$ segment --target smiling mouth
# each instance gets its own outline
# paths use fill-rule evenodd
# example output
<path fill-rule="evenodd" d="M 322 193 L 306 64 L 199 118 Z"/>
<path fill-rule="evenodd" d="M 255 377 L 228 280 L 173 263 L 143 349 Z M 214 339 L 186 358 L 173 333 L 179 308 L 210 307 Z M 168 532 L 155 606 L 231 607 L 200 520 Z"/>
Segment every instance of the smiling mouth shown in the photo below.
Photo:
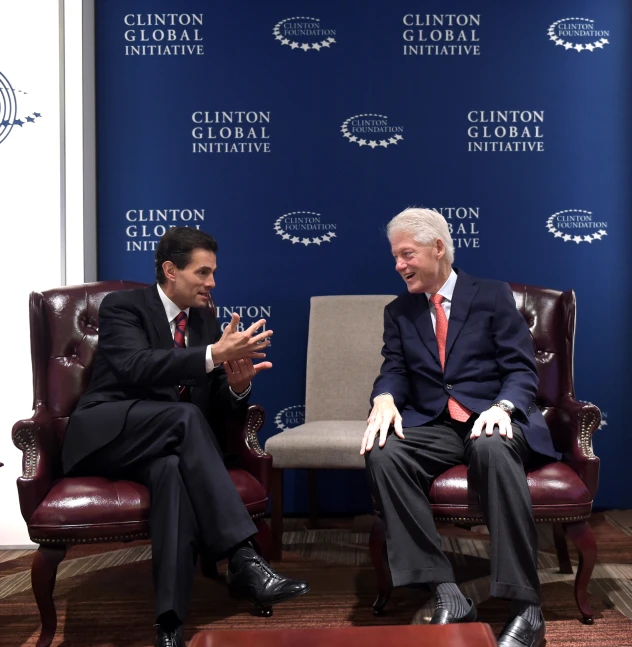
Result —
<path fill-rule="evenodd" d="M 403 276 L 405 280 L 408 280 L 414 277 L 415 274 L 413 273 L 409 273 L 411 274 L 404 274 Z"/>

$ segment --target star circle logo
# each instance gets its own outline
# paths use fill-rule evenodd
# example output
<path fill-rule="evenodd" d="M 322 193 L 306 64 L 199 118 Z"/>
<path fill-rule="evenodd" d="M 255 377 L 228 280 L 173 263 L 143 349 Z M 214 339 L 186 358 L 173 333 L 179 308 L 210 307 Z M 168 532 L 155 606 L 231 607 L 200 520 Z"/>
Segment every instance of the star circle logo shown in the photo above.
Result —
<path fill-rule="evenodd" d="M 607 234 L 607 222 L 594 220 L 592 212 L 584 210 L 574 209 L 557 211 L 547 219 L 546 224 L 548 230 L 554 237 L 559 238 L 564 242 L 573 242 L 577 244 L 584 243 L 591 243 L 594 241 L 602 240 Z"/>
<path fill-rule="evenodd" d="M 594 20 L 586 18 L 575 17 L 560 19 L 549 26 L 547 34 L 550 40 L 554 42 L 556 46 L 562 47 L 566 50 L 581 52 L 585 51 L 592 52 L 598 49 L 603 49 L 605 45 L 609 44 L 610 31 L 606 30 L 601 30 L 595 29 Z"/>
<path fill-rule="evenodd" d="M 284 19 L 277 23 L 273 29 L 273 36 L 282 46 L 286 46 L 293 50 L 302 50 L 303 52 L 314 51 L 320 52 L 324 49 L 329 49 L 336 41 L 335 37 L 336 31 L 332 29 L 322 29 L 319 18 L 300 16 Z"/>
<path fill-rule="evenodd" d="M 0 144 L 6 139 L 15 127 L 21 128 L 34 123 L 43 116 L 38 112 L 32 112 L 28 114 L 26 110 L 22 108 L 22 104 L 28 104 L 30 100 L 26 98 L 28 93 L 24 91 L 14 88 L 5 75 L 0 72 Z M 20 107 L 18 107 L 18 95 L 20 98 Z"/>
<path fill-rule="evenodd" d="M 284 431 L 296 427 L 305 423 L 305 405 L 295 405 L 283 409 L 276 414 L 275 419 L 275 425 L 280 431 Z"/>
<path fill-rule="evenodd" d="M 361 147 L 366 146 L 372 149 L 381 148 L 385 148 L 396 145 L 405 138 L 403 136 L 403 127 L 390 125 L 388 116 L 372 113 L 365 113 L 352 116 L 344 121 L 341 127 L 341 131 L 343 135 L 350 143 L 354 143 Z"/>
<path fill-rule="evenodd" d="M 328 243 L 338 236 L 335 232 L 337 225 L 333 223 L 323 223 L 321 213 L 306 211 L 296 211 L 284 214 L 275 221 L 274 228 L 277 235 L 281 236 L 282 240 L 287 241 L 293 244 L 300 244 L 306 247 L 313 244 L 319 246 L 324 243 Z M 305 234 L 312 234 L 316 233 L 320 234 L 316 236 Z"/>

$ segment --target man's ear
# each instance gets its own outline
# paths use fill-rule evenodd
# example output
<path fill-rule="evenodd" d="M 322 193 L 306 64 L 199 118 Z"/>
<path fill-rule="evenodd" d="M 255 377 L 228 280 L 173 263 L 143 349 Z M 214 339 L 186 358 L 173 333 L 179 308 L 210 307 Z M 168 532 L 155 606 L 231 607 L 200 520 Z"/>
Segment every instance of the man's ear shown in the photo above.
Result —
<path fill-rule="evenodd" d="M 162 264 L 162 268 L 165 275 L 167 281 L 171 281 L 171 282 L 175 281 L 175 275 L 177 268 L 172 261 L 167 260 Z"/>
<path fill-rule="evenodd" d="M 443 258 L 445 256 L 446 250 L 445 244 L 441 238 L 437 238 L 435 241 L 435 249 L 439 258 Z"/>

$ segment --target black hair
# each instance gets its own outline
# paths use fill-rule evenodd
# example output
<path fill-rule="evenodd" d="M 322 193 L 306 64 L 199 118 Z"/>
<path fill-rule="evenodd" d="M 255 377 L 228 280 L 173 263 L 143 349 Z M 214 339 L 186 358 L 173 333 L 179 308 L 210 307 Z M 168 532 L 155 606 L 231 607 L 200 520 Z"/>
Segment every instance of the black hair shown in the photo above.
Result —
<path fill-rule="evenodd" d="M 161 238 L 155 251 L 155 270 L 157 282 L 162 285 L 167 280 L 162 266 L 164 262 L 170 261 L 179 269 L 184 269 L 191 261 L 192 252 L 196 249 L 202 249 L 216 253 L 218 248 L 216 240 L 206 232 L 194 228 L 184 227 L 175 227 L 168 230 Z"/>

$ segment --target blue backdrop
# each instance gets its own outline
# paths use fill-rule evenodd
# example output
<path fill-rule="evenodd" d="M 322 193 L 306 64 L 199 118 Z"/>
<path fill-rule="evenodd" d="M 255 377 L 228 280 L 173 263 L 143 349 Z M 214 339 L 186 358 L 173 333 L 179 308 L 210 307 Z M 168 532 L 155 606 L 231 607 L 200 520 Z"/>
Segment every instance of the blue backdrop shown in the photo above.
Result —
<path fill-rule="evenodd" d="M 275 368 L 255 380 L 253 401 L 262 404 L 269 415 L 262 439 L 302 421 L 304 399 L 306 342 L 310 295 L 400 293 L 404 287 L 394 269 L 384 231 L 385 222 L 408 205 L 440 209 L 453 227 L 457 265 L 474 275 L 577 291 L 578 308 L 575 373 L 577 397 L 597 404 L 604 413 L 604 424 L 593 440 L 602 465 L 598 506 L 632 508 L 632 490 L 625 486 L 632 443 L 625 421 L 630 352 L 630 277 L 627 271 L 631 208 L 630 7 L 629 0 L 554 0 L 546 3 L 438 0 L 416 3 L 409 0 L 270 1 L 248 0 L 96 0 L 99 278 L 153 281 L 153 248 L 167 226 L 196 225 L 219 239 L 216 299 L 224 323 L 236 307 L 246 325 L 264 315 L 276 333 L 270 355 Z M 328 473 L 321 505 L 330 512 L 360 511 L 370 508 L 362 473 Z M 291 474 L 286 489 L 286 512 L 304 511 L 307 501 L 302 474 Z"/>

